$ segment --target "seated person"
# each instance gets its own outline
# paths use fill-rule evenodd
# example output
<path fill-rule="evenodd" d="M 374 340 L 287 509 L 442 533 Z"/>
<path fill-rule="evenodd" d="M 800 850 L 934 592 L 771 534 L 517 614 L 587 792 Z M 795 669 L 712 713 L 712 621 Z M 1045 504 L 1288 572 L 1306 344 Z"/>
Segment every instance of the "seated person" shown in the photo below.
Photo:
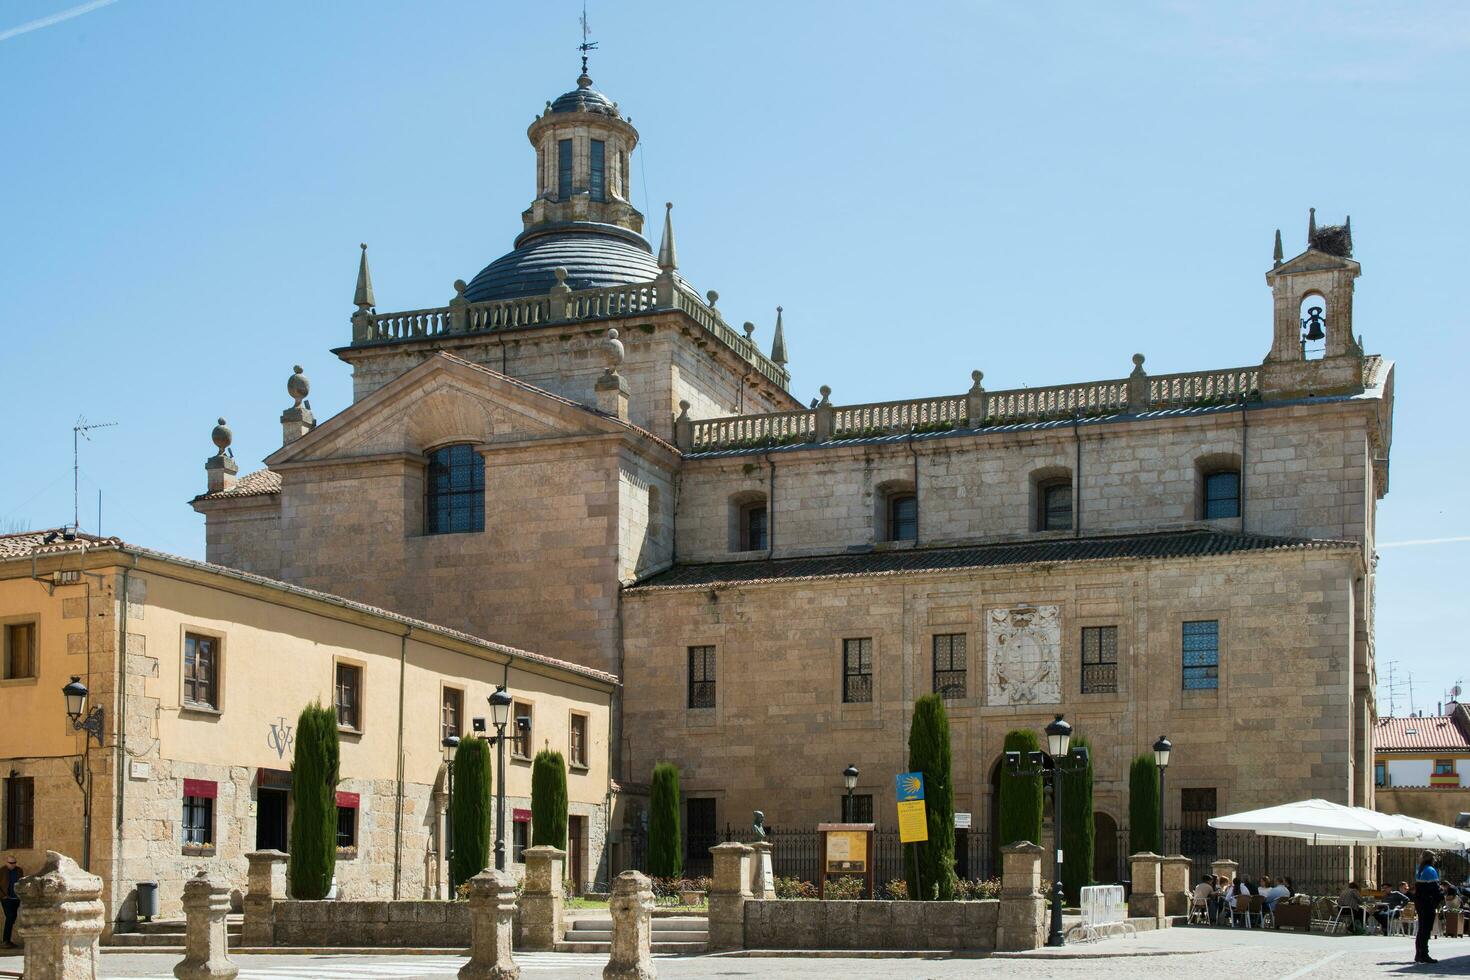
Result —
<path fill-rule="evenodd" d="M 1412 901 L 1407 882 L 1401 881 L 1396 888 L 1388 892 L 1384 899 L 1387 907 L 1376 912 L 1375 916 L 1383 932 L 1387 935 L 1390 918 L 1396 912 Z"/>
<path fill-rule="evenodd" d="M 1355 933 L 1358 931 L 1363 902 L 1359 884 L 1355 881 L 1351 881 L 1339 897 L 1338 902 L 1339 910 L 1346 909 L 1350 911 L 1350 931 Z"/>
<path fill-rule="evenodd" d="M 1267 908 L 1274 911 L 1276 903 L 1281 899 L 1290 897 L 1290 891 L 1283 882 L 1275 881 L 1269 876 L 1263 876 L 1262 883 L 1264 889 L 1262 893 Z"/>
<path fill-rule="evenodd" d="M 1193 904 L 1198 907 L 1206 908 L 1208 917 L 1213 920 L 1217 902 L 1213 876 L 1205 875 L 1195 887 L 1193 891 Z"/>

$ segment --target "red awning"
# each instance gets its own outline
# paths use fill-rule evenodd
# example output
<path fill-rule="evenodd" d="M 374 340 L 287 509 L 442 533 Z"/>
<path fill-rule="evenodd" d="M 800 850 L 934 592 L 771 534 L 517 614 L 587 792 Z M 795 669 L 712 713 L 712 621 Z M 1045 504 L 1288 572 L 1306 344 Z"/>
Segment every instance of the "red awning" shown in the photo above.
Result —
<path fill-rule="evenodd" d="M 360 794 L 354 792 L 336 791 L 336 807 L 346 809 L 355 809 L 359 808 Z"/>
<path fill-rule="evenodd" d="M 213 799 L 217 798 L 217 784 L 213 781 L 185 778 L 183 782 L 183 796 L 190 797 Z"/>
<path fill-rule="evenodd" d="M 532 811 L 528 809 L 513 808 L 513 822 L 520 823 L 527 823 L 531 822 L 532 815 Z"/>

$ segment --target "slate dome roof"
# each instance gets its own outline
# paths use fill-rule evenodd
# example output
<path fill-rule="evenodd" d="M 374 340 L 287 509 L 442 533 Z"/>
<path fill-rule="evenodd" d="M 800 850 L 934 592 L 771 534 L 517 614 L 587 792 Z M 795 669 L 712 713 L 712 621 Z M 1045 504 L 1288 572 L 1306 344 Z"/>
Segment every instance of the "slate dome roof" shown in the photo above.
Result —
<path fill-rule="evenodd" d="M 464 294 L 469 302 L 478 302 L 546 294 L 557 283 L 553 269 L 559 266 L 567 270 L 566 285 L 573 289 L 599 288 L 654 280 L 661 271 L 648 243 L 638 234 L 616 226 L 587 222 L 572 222 L 556 226 L 542 226 L 518 239 L 514 250 L 489 264 L 471 280 Z"/>
<path fill-rule="evenodd" d="M 585 73 L 577 79 L 578 88 L 559 96 L 551 104 L 551 113 L 563 113 L 585 111 L 621 118 L 621 115 L 615 103 L 602 93 L 592 88 L 592 80 Z"/>

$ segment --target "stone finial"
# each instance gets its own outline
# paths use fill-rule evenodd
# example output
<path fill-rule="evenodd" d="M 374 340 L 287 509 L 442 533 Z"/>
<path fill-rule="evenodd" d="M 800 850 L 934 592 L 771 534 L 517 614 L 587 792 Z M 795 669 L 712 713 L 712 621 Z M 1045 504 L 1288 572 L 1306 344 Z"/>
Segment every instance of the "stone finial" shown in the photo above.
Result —
<path fill-rule="evenodd" d="M 770 357 L 771 361 L 779 366 L 784 367 L 788 361 L 782 316 L 783 308 L 778 305 L 776 322 Z"/>
<path fill-rule="evenodd" d="M 1128 407 L 1130 412 L 1136 414 L 1147 410 L 1150 402 L 1149 382 L 1147 374 L 1143 367 L 1145 356 L 1141 353 L 1135 353 L 1132 358 L 1134 367 L 1128 378 Z"/>
<path fill-rule="evenodd" d="M 1309 208 L 1309 216 L 1308 243 L 1310 244 L 1316 236 L 1317 230 L 1315 214 L 1315 208 Z"/>
<path fill-rule="evenodd" d="M 1273 268 L 1278 267 L 1283 263 L 1284 253 L 1280 229 L 1276 229 L 1275 236 L 1273 254 Z"/>
<path fill-rule="evenodd" d="M 516 909 L 516 879 L 508 872 L 486 869 L 469 881 L 469 900 L 471 923 L 471 955 L 469 960 L 458 972 L 459 980 L 517 980 L 521 972 L 514 960 L 512 948 L 513 917 Z"/>
<path fill-rule="evenodd" d="M 719 298 L 719 293 L 715 290 L 711 289 L 706 292 L 706 297 L 708 305 L 713 311 L 716 307 L 716 305 Z"/>
<path fill-rule="evenodd" d="M 743 325 L 743 330 L 747 341 L 752 341 L 753 334 L 755 329 L 754 323 L 750 321 L 746 321 Z"/>
<path fill-rule="evenodd" d="M 677 268 L 677 260 L 675 240 L 671 214 L 673 204 L 666 201 L 666 210 L 663 231 L 658 256 L 658 264 L 664 274 L 669 275 Z"/>
<path fill-rule="evenodd" d="M 651 881 L 638 871 L 626 871 L 615 877 L 609 904 L 612 920 L 612 937 L 610 959 L 602 974 L 604 980 L 650 980 L 657 975 L 651 956 L 651 915 L 654 905 Z"/>
<path fill-rule="evenodd" d="M 103 928 L 104 908 L 101 898 L 102 879 L 80 868 L 72 859 L 54 851 L 47 851 L 44 864 L 36 874 L 21 879 L 15 887 L 21 901 L 17 926 L 19 936 L 25 944 L 25 978 L 37 980 L 77 980 L 99 976 L 99 940 Z"/>
<path fill-rule="evenodd" d="M 376 306 L 366 250 L 368 246 L 364 243 L 360 244 L 361 254 L 354 298 L 354 302 L 359 312 L 367 312 Z"/>
<path fill-rule="evenodd" d="M 831 388 L 823 384 L 819 389 L 821 398 L 815 407 L 815 416 L 812 437 L 815 442 L 825 442 L 832 438 L 835 419 L 835 410 L 830 400 Z"/>
<path fill-rule="evenodd" d="M 676 421 L 686 422 L 691 421 L 689 414 L 691 403 L 687 400 L 681 399 L 679 403 L 680 411 Z"/>
<path fill-rule="evenodd" d="M 306 398 L 310 391 L 309 382 L 300 365 L 295 365 L 293 375 L 288 379 L 287 390 L 294 400 L 294 404 L 283 412 L 280 419 L 283 429 L 283 445 L 289 445 L 315 428 L 316 421 Z"/>
<path fill-rule="evenodd" d="M 231 907 L 230 887 L 224 882 L 212 879 L 203 869 L 184 884 L 183 905 L 186 916 L 186 957 L 174 967 L 173 974 L 179 980 L 233 980 L 240 971 L 228 958 L 226 917 Z"/>
<path fill-rule="evenodd" d="M 832 390 L 830 386 L 822 385 L 819 389 L 821 399 L 818 406 L 831 406 L 830 397 Z"/>
<path fill-rule="evenodd" d="M 611 327 L 607 332 L 605 340 L 599 345 L 607 366 L 594 385 L 597 411 L 627 421 L 628 385 L 618 370 L 624 360 L 624 345 L 618 338 L 618 331 Z"/>
<path fill-rule="evenodd" d="M 449 319 L 449 331 L 453 333 L 465 333 L 468 328 L 468 308 L 469 304 L 464 294 L 467 285 L 463 279 L 456 279 L 453 284 L 454 295 L 448 303 Z"/>
<path fill-rule="evenodd" d="M 216 493 L 228 490 L 235 486 L 238 470 L 238 465 L 230 448 L 232 440 L 232 433 L 224 418 L 220 417 L 211 434 L 212 440 L 218 451 L 215 455 L 208 458 L 205 464 L 207 479 L 207 493 Z"/>
<path fill-rule="evenodd" d="M 690 402 L 686 400 L 679 400 L 680 412 L 674 422 L 675 446 L 681 450 L 687 452 L 693 448 L 692 421 L 689 415 Z"/>
<path fill-rule="evenodd" d="M 305 376 L 303 367 L 299 365 L 293 365 L 293 373 L 287 382 L 287 391 L 294 401 L 294 407 L 300 408 L 310 392 L 309 379 Z M 309 402 L 305 405 L 309 410 Z"/>
<path fill-rule="evenodd" d="M 217 455 L 222 457 L 234 455 L 230 449 L 232 442 L 233 434 L 224 417 L 220 417 L 217 421 L 217 425 L 212 429 L 211 438 L 218 451 Z"/>
<path fill-rule="evenodd" d="M 603 377 L 616 375 L 625 358 L 624 344 L 619 339 L 619 332 L 614 328 L 609 328 L 603 341 L 600 345 L 606 365 Z"/>
<path fill-rule="evenodd" d="M 967 394 L 967 413 L 970 429 L 979 428 L 984 422 L 988 414 L 988 406 L 987 395 L 982 385 L 983 377 L 983 372 L 977 369 L 971 371 L 972 385 Z"/>

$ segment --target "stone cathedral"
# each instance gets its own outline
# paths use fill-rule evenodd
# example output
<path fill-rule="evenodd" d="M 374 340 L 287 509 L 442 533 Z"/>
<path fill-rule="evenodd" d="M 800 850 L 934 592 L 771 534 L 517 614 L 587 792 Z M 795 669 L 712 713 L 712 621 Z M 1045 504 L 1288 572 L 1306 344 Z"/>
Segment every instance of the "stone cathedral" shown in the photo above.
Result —
<path fill-rule="evenodd" d="M 656 251 L 626 188 L 639 132 L 585 73 L 529 126 L 537 189 L 510 251 L 454 287 L 447 304 L 403 312 L 378 311 L 364 245 L 349 328 L 335 354 L 352 367 L 353 404 L 318 422 L 301 369 L 291 378 L 281 447 L 245 476 L 224 451 L 207 461 L 208 490 L 192 502 L 207 522 L 207 560 L 372 604 L 481 637 L 612 672 L 623 682 L 606 736 L 614 760 L 604 868 L 632 862 L 649 771 L 661 759 L 680 766 L 691 867 L 727 825 L 744 826 L 758 808 L 774 826 L 807 827 L 842 816 L 844 767 L 860 768 L 853 816 L 893 826 L 893 775 L 905 769 L 909 717 L 917 696 L 940 692 L 952 723 L 957 810 L 972 814 L 971 835 L 988 830 L 1004 733 L 1066 716 L 1093 744 L 1100 880 L 1114 880 L 1106 840 L 1127 821 L 1127 764 L 1164 733 L 1174 742 L 1165 803 L 1168 823 L 1202 850 L 1212 815 L 1309 796 L 1371 806 L 1373 790 L 1375 506 L 1388 489 L 1394 365 L 1363 350 L 1353 328 L 1352 226 L 1309 223 L 1304 251 L 1286 259 L 1279 231 L 1266 282 L 1273 309 L 1238 365 L 1158 376 L 1125 350 L 1103 380 L 993 391 L 975 369 L 949 392 L 878 404 L 842 404 L 828 386 L 809 405 L 791 394 L 781 308 L 768 340 L 729 323 L 714 291 L 702 293 L 680 274 L 671 204 L 664 208 Z"/>

